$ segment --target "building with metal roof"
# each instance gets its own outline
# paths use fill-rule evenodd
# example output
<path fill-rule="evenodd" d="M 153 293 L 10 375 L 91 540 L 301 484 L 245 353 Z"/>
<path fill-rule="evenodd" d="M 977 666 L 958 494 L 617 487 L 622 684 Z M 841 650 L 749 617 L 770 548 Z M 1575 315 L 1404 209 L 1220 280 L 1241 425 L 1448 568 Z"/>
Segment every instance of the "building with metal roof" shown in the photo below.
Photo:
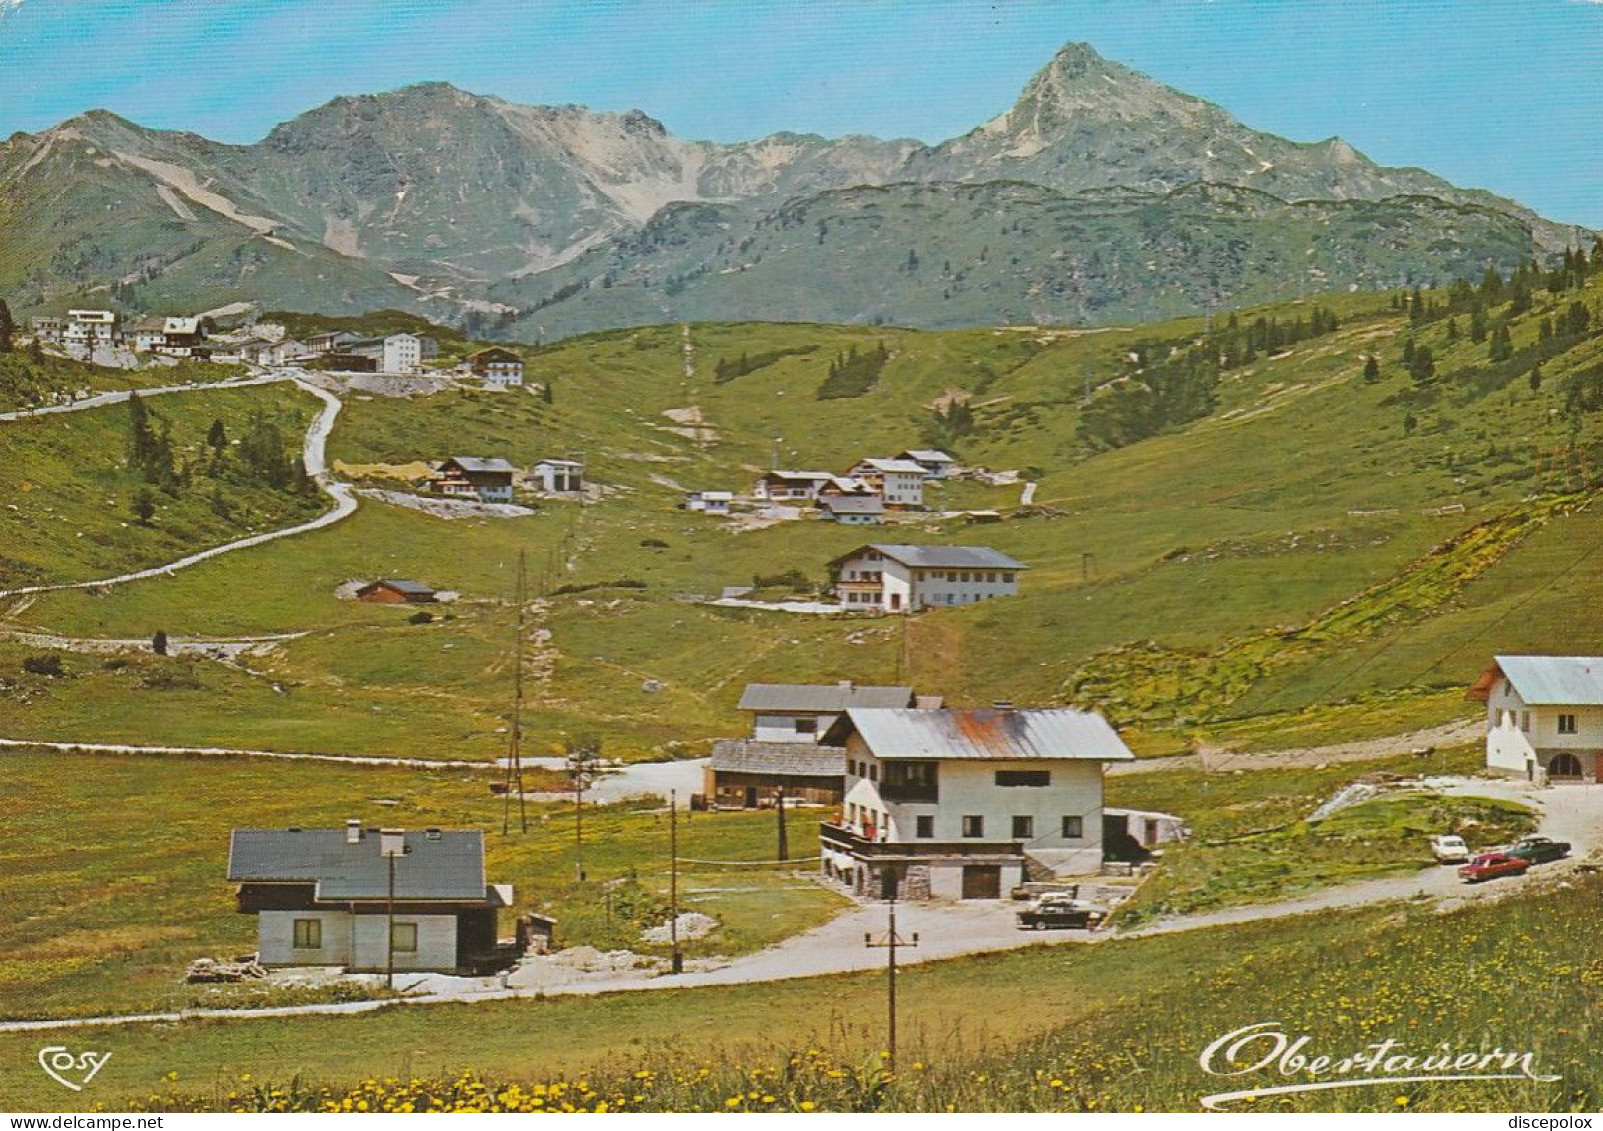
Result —
<path fill-rule="evenodd" d="M 481 457 L 459 456 L 446 459 L 437 466 L 437 474 L 427 484 L 432 491 L 449 496 L 473 498 L 483 502 L 510 502 L 513 497 L 514 479 L 518 470 L 511 462 L 499 457 Z"/>
<path fill-rule="evenodd" d="M 1101 715 L 1069 708 L 961 709 L 850 708 L 826 734 L 823 742 L 844 747 L 847 761 L 841 819 L 820 826 L 824 875 L 848 884 L 858 894 L 876 894 L 893 887 L 898 898 L 999 898 L 1021 882 L 1099 873 L 1104 845 L 1103 774 L 1105 763 L 1132 760 L 1133 754 Z"/>
<path fill-rule="evenodd" d="M 910 612 L 1017 595 L 1019 575 L 1029 566 L 987 546 L 867 544 L 828 563 L 836 578 L 836 598 L 849 610 L 869 612 Z"/>
<path fill-rule="evenodd" d="M 1603 657 L 1498 655 L 1467 692 L 1469 698 L 1486 704 L 1486 761 L 1489 769 L 1533 782 L 1570 781 L 1603 782 L 1603 661 Z"/>
<path fill-rule="evenodd" d="M 511 886 L 486 883 L 483 834 L 478 830 L 385 830 L 365 828 L 353 820 L 343 829 L 239 829 L 232 832 L 226 878 L 237 884 L 237 910 L 257 916 L 259 960 L 265 966 L 341 966 L 353 970 L 389 969 L 393 944 L 393 969 L 452 971 L 468 967 L 497 950 L 497 911 L 513 903 Z"/>

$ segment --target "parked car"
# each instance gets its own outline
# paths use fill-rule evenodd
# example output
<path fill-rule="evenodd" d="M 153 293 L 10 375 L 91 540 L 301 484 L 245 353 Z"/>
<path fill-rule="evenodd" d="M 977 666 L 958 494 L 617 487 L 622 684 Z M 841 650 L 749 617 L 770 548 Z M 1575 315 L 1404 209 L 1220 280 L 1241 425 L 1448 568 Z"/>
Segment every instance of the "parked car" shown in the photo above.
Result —
<path fill-rule="evenodd" d="M 1532 865 L 1555 861 L 1568 855 L 1572 846 L 1567 842 L 1555 841 L 1546 837 L 1533 835 L 1522 838 L 1504 852 L 1509 856 L 1526 860 Z"/>
<path fill-rule="evenodd" d="M 1018 928 L 1036 930 L 1070 928 L 1088 929 L 1098 926 L 1105 917 L 1105 912 L 1095 905 L 1065 893 L 1045 893 L 1017 914 Z"/>
<path fill-rule="evenodd" d="M 1521 875 L 1531 867 L 1531 861 L 1500 852 L 1478 854 L 1473 860 L 1458 869 L 1458 874 L 1468 884 L 1496 878 L 1507 875 Z"/>
<path fill-rule="evenodd" d="M 1431 852 L 1438 863 L 1465 863 L 1469 861 L 1471 853 L 1462 837 L 1454 835 L 1437 835 L 1430 838 Z"/>

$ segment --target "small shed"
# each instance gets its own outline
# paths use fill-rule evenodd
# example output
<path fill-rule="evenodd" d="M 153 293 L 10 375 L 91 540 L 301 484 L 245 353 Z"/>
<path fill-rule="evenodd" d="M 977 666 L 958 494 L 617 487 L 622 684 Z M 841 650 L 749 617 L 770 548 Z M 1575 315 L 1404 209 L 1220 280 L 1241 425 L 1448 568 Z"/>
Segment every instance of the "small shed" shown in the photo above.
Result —
<path fill-rule="evenodd" d="M 380 579 L 358 589 L 356 595 L 358 600 L 373 603 L 406 604 L 432 603 L 437 601 L 437 591 L 419 582 L 406 579 Z"/>
<path fill-rule="evenodd" d="M 685 505 L 686 510 L 718 515 L 729 515 L 734 496 L 732 492 L 724 491 L 699 491 L 688 494 Z"/>
<path fill-rule="evenodd" d="M 542 492 L 549 494 L 579 493 L 584 488 L 584 463 L 567 459 L 542 459 L 532 467 L 531 476 Z"/>

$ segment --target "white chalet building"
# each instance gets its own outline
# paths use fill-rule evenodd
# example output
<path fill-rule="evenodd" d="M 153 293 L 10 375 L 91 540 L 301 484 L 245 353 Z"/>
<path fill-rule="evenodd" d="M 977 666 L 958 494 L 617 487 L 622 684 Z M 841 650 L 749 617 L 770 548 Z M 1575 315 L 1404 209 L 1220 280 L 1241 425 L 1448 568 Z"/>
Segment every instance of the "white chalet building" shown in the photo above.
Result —
<path fill-rule="evenodd" d="M 908 612 L 928 608 L 953 606 L 1017 594 L 1019 574 L 1029 566 L 988 547 L 869 544 L 829 563 L 837 575 L 836 596 L 846 610 Z"/>
<path fill-rule="evenodd" d="M 850 709 L 824 735 L 824 743 L 846 749 L 846 771 L 841 821 L 821 825 L 821 867 L 826 877 L 847 883 L 857 893 L 880 897 L 893 879 L 897 898 L 998 899 L 1024 880 L 1098 874 L 1103 862 L 1103 774 L 1105 763 L 1133 760 L 1133 754 L 1101 715 L 1072 709 Z"/>
<path fill-rule="evenodd" d="M 1487 703 L 1486 763 L 1489 769 L 1535 782 L 1603 782 L 1603 657 L 1561 656 L 1499 656 L 1470 689 L 1468 697 Z"/>

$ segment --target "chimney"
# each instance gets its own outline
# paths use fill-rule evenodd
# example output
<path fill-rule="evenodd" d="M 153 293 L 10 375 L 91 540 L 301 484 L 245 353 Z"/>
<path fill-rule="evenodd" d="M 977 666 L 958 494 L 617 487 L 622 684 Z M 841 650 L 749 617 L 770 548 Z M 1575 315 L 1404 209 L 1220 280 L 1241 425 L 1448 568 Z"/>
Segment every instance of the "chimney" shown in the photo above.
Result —
<path fill-rule="evenodd" d="M 360 820 L 355 818 L 346 820 L 346 844 L 359 844 L 363 839 L 363 828 Z"/>
<path fill-rule="evenodd" d="M 398 857 L 407 854 L 404 839 L 404 830 L 396 828 L 385 828 L 379 830 L 381 845 L 381 857 Z"/>

